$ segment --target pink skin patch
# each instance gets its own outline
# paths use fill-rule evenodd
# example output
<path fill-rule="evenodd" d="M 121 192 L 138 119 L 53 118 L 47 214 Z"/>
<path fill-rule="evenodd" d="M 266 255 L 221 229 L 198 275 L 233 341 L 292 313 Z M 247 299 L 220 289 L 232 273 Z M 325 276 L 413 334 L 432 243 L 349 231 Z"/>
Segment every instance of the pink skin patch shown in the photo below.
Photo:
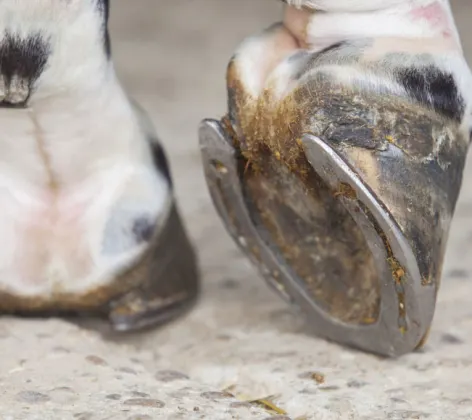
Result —
<path fill-rule="evenodd" d="M 284 25 L 289 31 L 296 39 L 299 43 L 301 48 L 306 48 L 308 47 L 306 43 L 307 35 L 307 28 L 310 22 L 313 12 L 306 9 L 300 9 L 293 7 L 287 7 L 285 10 L 284 21 Z"/>
<path fill-rule="evenodd" d="M 444 7 L 440 2 L 434 2 L 432 4 L 413 9 L 411 13 L 412 17 L 416 20 L 426 20 L 430 25 L 438 30 L 444 37 L 448 38 L 452 37 L 451 24 L 447 10 Z"/>
<path fill-rule="evenodd" d="M 44 208 L 31 212 L 25 220 L 17 221 L 15 229 L 19 243 L 14 256 L 13 263 L 22 280 L 27 284 L 50 283 L 48 267 L 51 263 L 53 255 L 67 270 L 67 275 L 72 278 L 83 277 L 89 274 L 93 261 L 85 240 L 86 227 L 83 222 L 82 217 L 86 210 L 86 205 L 81 203 L 64 203 L 58 202 L 56 195 L 49 191 L 45 193 Z"/>

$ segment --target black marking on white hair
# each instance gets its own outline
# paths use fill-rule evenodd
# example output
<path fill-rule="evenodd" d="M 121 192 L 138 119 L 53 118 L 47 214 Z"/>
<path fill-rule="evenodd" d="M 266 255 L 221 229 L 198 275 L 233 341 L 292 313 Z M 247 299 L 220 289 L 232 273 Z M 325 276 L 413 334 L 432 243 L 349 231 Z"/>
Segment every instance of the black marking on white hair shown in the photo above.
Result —
<path fill-rule="evenodd" d="M 139 244 L 145 242 L 149 242 L 152 238 L 157 224 L 147 217 L 143 215 L 142 217 L 135 219 L 132 227 L 132 231 L 135 241 Z"/>
<path fill-rule="evenodd" d="M 350 54 L 344 54 L 344 50 L 348 48 L 351 44 L 347 41 L 342 41 L 331 44 L 319 51 L 311 52 L 305 50 L 301 50 L 292 56 L 294 60 L 298 59 L 302 63 L 299 67 L 299 69 L 294 76 L 295 79 L 299 79 L 312 69 L 324 64 L 338 64 L 340 61 L 340 57 L 342 57 L 343 62 L 347 62 L 356 60 L 359 54 L 356 55 L 351 52 Z"/>
<path fill-rule="evenodd" d="M 161 144 L 154 140 L 151 144 L 153 160 L 156 168 L 159 172 L 163 174 L 166 179 L 171 187 L 173 186 L 172 176 L 169 162 L 163 147 Z"/>
<path fill-rule="evenodd" d="M 103 29 L 104 33 L 104 46 L 107 57 L 111 57 L 111 43 L 108 28 L 108 24 L 110 11 L 110 7 L 109 0 L 97 0 L 97 3 L 100 13 L 102 13 L 104 21 L 103 25 L 104 25 Z"/>
<path fill-rule="evenodd" d="M 50 47 L 49 42 L 40 32 L 29 34 L 25 39 L 14 33 L 6 32 L 0 44 L 0 73 L 5 85 L 5 92 L 2 92 L 5 96 L 1 106 L 25 106 L 30 95 L 34 83 L 39 77 L 43 71 L 47 63 L 50 53 Z M 20 80 L 22 84 L 27 90 L 27 95 L 22 103 L 17 103 L 11 100 L 14 87 L 10 85 L 13 79 Z"/>
<path fill-rule="evenodd" d="M 444 71 L 433 65 L 419 67 L 411 67 L 400 69 L 397 74 L 397 79 L 411 97 L 421 104 L 433 109 L 440 114 L 458 122 L 461 122 L 464 116 L 465 108 L 464 100 L 460 93 L 454 78 L 453 74 Z"/>

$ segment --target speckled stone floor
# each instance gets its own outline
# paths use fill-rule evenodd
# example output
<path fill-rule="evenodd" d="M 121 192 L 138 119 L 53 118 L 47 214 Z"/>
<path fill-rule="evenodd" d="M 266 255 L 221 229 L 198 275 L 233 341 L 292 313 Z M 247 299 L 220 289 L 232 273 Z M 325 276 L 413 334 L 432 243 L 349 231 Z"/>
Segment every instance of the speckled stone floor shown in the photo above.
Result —
<path fill-rule="evenodd" d="M 155 122 L 171 159 L 179 200 L 191 234 L 200 252 L 204 276 L 203 296 L 197 308 L 187 316 L 162 329 L 126 337 L 110 335 L 103 325 L 95 323 L 74 324 L 64 320 L 38 320 L 0 319 L 0 420 L 32 419 L 47 420 L 163 419 L 258 420 L 273 417 L 264 407 L 242 403 L 224 391 L 230 387 L 232 394 L 250 399 L 273 396 L 273 402 L 287 412 L 287 419 L 327 420 L 332 419 L 472 419 L 472 307 L 470 299 L 472 294 L 472 165 L 467 166 L 464 186 L 452 231 L 434 325 L 429 342 L 422 352 L 408 355 L 398 360 L 386 360 L 346 349 L 308 335 L 300 319 L 273 294 L 241 255 L 224 230 L 211 204 L 202 173 L 195 129 L 203 117 L 220 116 L 225 108 L 224 70 L 232 51 L 244 37 L 277 20 L 280 15 L 280 6 L 273 0 L 112 0 L 112 36 L 116 65 L 121 78 L 131 94 L 146 108 Z M 472 5 L 469 0 L 455 0 L 454 4 L 467 52 L 472 53 Z"/>

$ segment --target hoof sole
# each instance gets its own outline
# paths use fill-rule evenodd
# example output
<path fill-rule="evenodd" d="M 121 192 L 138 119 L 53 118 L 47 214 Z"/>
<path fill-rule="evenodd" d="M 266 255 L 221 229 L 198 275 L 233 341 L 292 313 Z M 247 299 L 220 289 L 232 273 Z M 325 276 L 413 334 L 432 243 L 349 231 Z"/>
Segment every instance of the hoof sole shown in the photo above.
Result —
<path fill-rule="evenodd" d="M 315 333 L 342 344 L 385 356 L 400 356 L 417 348 L 428 331 L 434 314 L 437 284 L 425 285 L 419 270 L 417 257 L 411 244 L 413 238 L 407 238 L 391 213 L 341 154 L 321 139 L 311 135 L 303 136 L 301 143 L 307 161 L 311 167 L 309 176 L 304 180 L 286 169 L 281 162 L 266 155 L 256 170 L 248 169 L 249 164 L 233 142 L 221 123 L 213 120 L 205 120 L 200 127 L 200 142 L 206 177 L 213 201 L 230 234 L 240 247 L 258 268 L 269 284 L 288 302 L 302 309 Z"/>

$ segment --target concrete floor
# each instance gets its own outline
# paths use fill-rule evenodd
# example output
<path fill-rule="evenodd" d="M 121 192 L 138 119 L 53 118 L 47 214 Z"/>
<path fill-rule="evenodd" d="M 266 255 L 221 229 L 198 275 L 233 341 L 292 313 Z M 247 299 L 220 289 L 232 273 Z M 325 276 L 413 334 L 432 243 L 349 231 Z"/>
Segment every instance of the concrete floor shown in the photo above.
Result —
<path fill-rule="evenodd" d="M 0 419 L 55 419 L 94 420 L 117 419 L 243 419 L 266 419 L 272 416 L 264 407 L 241 403 L 222 392 L 230 386 L 231 393 L 241 398 L 254 399 L 271 396 L 273 402 L 287 412 L 287 418 L 312 420 L 345 419 L 472 419 L 472 351 L 472 307 L 470 303 L 472 272 L 472 188 L 467 181 L 472 175 L 471 164 L 466 169 L 465 182 L 452 231 L 434 325 L 429 342 L 423 351 L 395 360 L 386 360 L 346 349 L 308 335 L 301 321 L 273 294 L 241 255 L 227 235 L 211 204 L 202 173 L 195 128 L 203 117 L 220 117 L 225 109 L 224 71 L 232 51 L 243 38 L 278 19 L 281 7 L 273 0 L 133 0 L 112 0 L 112 39 L 117 70 L 126 88 L 149 112 L 157 127 L 171 159 L 180 205 L 202 261 L 204 289 L 201 302 L 190 315 L 166 327 L 152 332 L 123 337 L 111 335 L 97 323 L 78 325 L 62 320 L 23 320 L 4 318 L 0 320 Z M 472 55 L 472 37 L 468 35 L 472 14 L 471 0 L 455 0 L 454 6 L 467 52 Z M 310 378 L 310 371 L 325 375 L 323 385 Z"/>

